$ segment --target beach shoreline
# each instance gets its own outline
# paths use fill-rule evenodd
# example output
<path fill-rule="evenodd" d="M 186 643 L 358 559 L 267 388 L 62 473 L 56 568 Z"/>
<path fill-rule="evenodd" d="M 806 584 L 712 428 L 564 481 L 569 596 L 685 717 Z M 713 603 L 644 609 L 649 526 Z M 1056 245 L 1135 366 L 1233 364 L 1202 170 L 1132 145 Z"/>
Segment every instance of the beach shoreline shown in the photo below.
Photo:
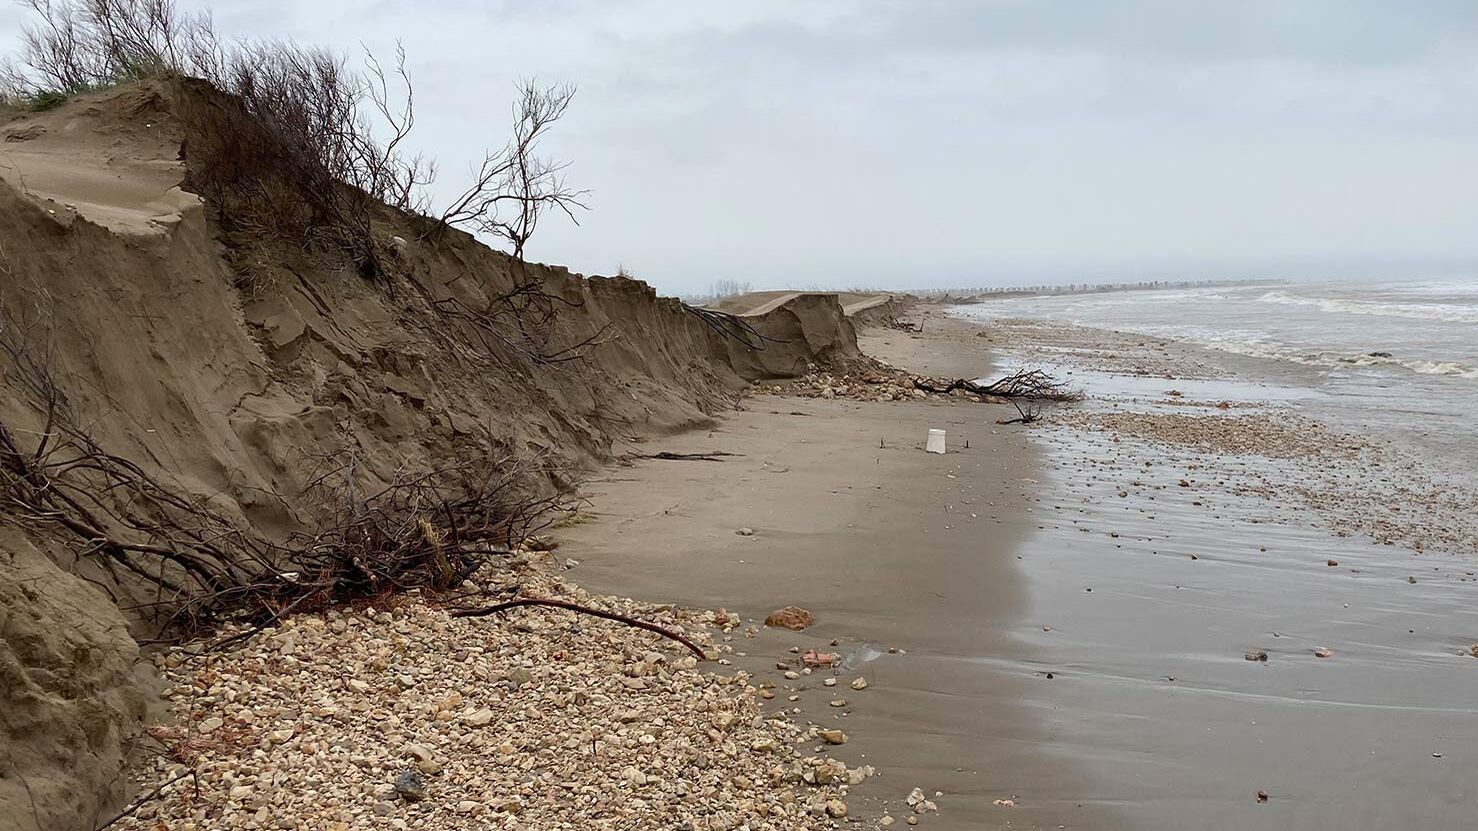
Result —
<path fill-rule="evenodd" d="M 806 397 L 759 392 L 712 430 L 637 445 L 638 453 L 732 452 L 720 462 L 641 461 L 586 484 L 591 520 L 558 532 L 583 584 L 603 592 L 661 597 L 738 614 L 748 622 L 750 636 L 734 636 L 735 664 L 776 685 L 770 704 L 797 720 L 844 726 L 852 740 L 836 751 L 850 763 L 874 763 L 880 775 L 856 791 L 867 816 L 907 816 L 903 798 L 914 788 L 938 794 L 939 814 L 923 819 L 929 827 L 1116 827 L 1108 806 L 1083 807 L 1073 764 L 1044 753 L 1053 740 L 1030 710 L 1030 687 L 1046 678 L 1015 638 L 1025 600 L 1015 551 L 1035 522 L 1030 504 L 1040 459 L 1021 428 L 994 423 L 1017 413 L 1007 404 L 983 404 L 963 398 L 882 402 L 820 397 L 806 387 Z M 988 375 L 993 362 L 972 324 L 931 316 L 922 335 L 878 326 L 859 331 L 863 353 L 909 372 L 947 378 Z M 830 670 L 787 680 L 779 667 L 809 648 L 840 653 L 844 663 L 833 688 L 820 683 Z M 770 610 L 794 604 L 814 612 L 817 624 L 802 633 L 760 626 Z M 942 457 L 923 451 L 929 428 L 946 429 L 950 451 Z M 851 691 L 847 685 L 859 675 L 869 681 L 866 691 Z"/>
<path fill-rule="evenodd" d="M 1473 565 L 1451 556 L 1467 539 L 1442 504 L 1423 516 L 1411 489 L 1399 488 L 1406 511 L 1378 510 L 1370 483 L 1404 470 L 1378 442 L 1353 441 L 1340 427 L 1300 417 L 1269 385 L 1229 381 L 1205 352 L 1137 334 L 1050 327 L 1025 355 L 990 329 L 921 304 L 905 314 L 923 333 L 873 326 L 858 331 L 862 351 L 906 371 L 941 377 L 992 377 L 1015 367 L 1051 364 L 1089 392 L 1089 401 L 1051 411 L 1042 423 L 1023 428 L 995 425 L 1011 408 L 956 401 L 879 402 L 819 397 L 756 395 L 712 432 L 672 438 L 661 449 L 746 453 L 721 464 L 647 462 L 592 485 L 597 519 L 569 532 L 570 551 L 589 550 L 581 578 L 605 589 L 695 599 L 759 620 L 769 608 L 795 603 L 818 611 L 817 628 L 798 635 L 766 629 L 734 643 L 758 678 L 768 673 L 796 719 L 826 720 L 825 689 L 777 677 L 789 647 L 875 651 L 866 694 L 848 694 L 850 751 L 883 772 L 857 791 L 862 802 L 888 812 L 913 786 L 940 790 L 938 827 L 1244 828 L 1343 828 L 1419 815 L 1433 827 L 1456 820 L 1465 793 L 1459 737 L 1475 738 L 1461 689 L 1471 669 Z M 949 529 L 933 511 L 974 498 L 988 524 Z M 924 430 L 937 425 L 971 447 L 941 458 L 923 453 Z M 1422 793 L 1422 808 L 1404 813 L 1382 794 Z M 993 465 L 959 465 L 984 447 Z M 872 471 L 846 461 L 871 450 Z M 880 497 L 858 500 L 846 490 L 861 485 Z M 1410 688 L 1413 671 L 1433 679 L 1425 689 Z"/>
<path fill-rule="evenodd" d="M 513 626 L 528 645 L 491 656 L 492 697 L 436 711 L 459 732 L 396 723 L 400 747 L 428 747 L 441 814 L 402 805 L 388 783 L 398 766 L 420 763 L 390 745 L 368 753 L 372 776 L 337 815 L 389 826 L 441 816 L 456 827 L 558 816 L 559 787 L 578 769 L 518 726 L 485 740 L 554 756 L 550 774 L 449 797 L 477 775 L 482 736 L 465 725 L 487 711 L 520 721 L 520 706 L 567 708 L 558 730 L 591 737 L 592 758 L 622 759 L 623 768 L 584 778 L 596 813 L 614 828 L 671 810 L 698 829 L 724 828 L 753 811 L 763 827 L 1092 828 L 1348 828 L 1415 815 L 1434 828 L 1462 815 L 1478 721 L 1460 699 L 1474 661 L 1464 625 L 1476 580 L 1470 567 L 1430 557 L 1417 568 L 1406 551 L 1339 535 L 1279 511 L 1268 493 L 1226 484 L 1303 454 L 1341 451 L 1338 438 L 1301 447 L 1273 432 L 1223 432 L 1267 403 L 1206 397 L 1212 374 L 1165 342 L 1058 328 L 1004 349 L 998 332 L 931 307 L 908 311 L 921 332 L 873 324 L 857 332 L 863 353 L 902 372 L 948 378 L 993 377 L 1041 355 L 1080 358 L 1071 378 L 1107 385 L 1029 425 L 999 425 L 1017 410 L 964 395 L 914 395 L 897 374 L 819 375 L 757 386 L 712 427 L 633 441 L 581 488 L 587 507 L 551 535 L 555 550 L 521 554 L 520 571 L 483 581 L 482 592 L 563 596 L 665 622 L 698 638 L 715 662 L 694 664 L 639 630 L 599 628 L 618 675 L 656 680 L 669 701 L 590 681 L 603 673 L 583 622 L 556 611 L 490 621 L 497 631 Z M 362 677 L 445 703 L 439 656 L 386 675 L 375 661 L 406 627 L 447 632 L 457 655 L 472 631 L 449 623 L 442 605 L 411 597 L 397 610 L 344 617 L 355 636 L 338 646 L 367 658 Z M 293 670 L 282 640 L 337 638 L 311 619 L 257 637 L 212 666 L 233 678 Z M 202 670 L 187 656 L 162 659 L 187 722 L 231 713 L 198 685 Z M 710 774 L 731 779 L 692 802 L 681 754 L 728 730 L 733 751 Z M 235 759 L 205 767 L 213 793 L 242 821 L 262 799 L 245 792 Z M 764 623 L 770 611 L 803 606 L 815 620 L 800 632 Z M 294 727 L 292 746 L 319 747 L 335 733 Z M 1381 795 L 1398 789 L 1425 795 L 1420 807 L 1390 805 Z M 947 430 L 947 454 L 925 452 L 927 430 Z M 571 707 L 566 682 L 603 699 Z M 1408 684 L 1413 671 L 1431 680 L 1419 690 Z M 296 762 L 269 775 L 301 775 Z"/>
<path fill-rule="evenodd" d="M 1141 332 L 1006 319 L 982 328 L 1006 367 L 1047 366 L 1089 392 L 1085 402 L 1054 413 L 1031 431 L 1046 464 L 1035 497 L 1042 524 L 1020 549 L 1028 599 L 1021 637 L 1057 678 L 1037 691 L 1036 702 L 1057 736 L 1056 751 L 1086 767 L 1096 783 L 1080 797 L 1089 804 L 1112 802 L 1126 828 L 1319 829 L 1462 826 L 1470 796 L 1476 712 L 1465 693 L 1475 667 L 1475 574 L 1471 479 L 1442 477 L 1426 445 L 1379 434 L 1348 411 L 1351 399 L 1313 389 L 1306 368 L 1222 353 Z"/>

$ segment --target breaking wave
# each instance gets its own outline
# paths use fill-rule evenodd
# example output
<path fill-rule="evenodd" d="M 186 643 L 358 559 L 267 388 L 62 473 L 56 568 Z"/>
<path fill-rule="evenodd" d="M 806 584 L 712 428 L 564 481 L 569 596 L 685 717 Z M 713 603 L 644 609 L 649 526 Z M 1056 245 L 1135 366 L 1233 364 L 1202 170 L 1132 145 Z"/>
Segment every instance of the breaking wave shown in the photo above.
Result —
<path fill-rule="evenodd" d="M 1354 354 L 1325 350 L 1303 350 L 1269 341 L 1255 341 L 1233 340 L 1211 337 L 1187 337 L 1187 341 L 1208 348 L 1230 353 L 1260 358 L 1287 361 L 1304 365 L 1335 368 L 1344 367 L 1386 367 L 1401 368 L 1419 374 L 1478 379 L 1478 368 L 1454 361 L 1408 359 L 1377 353 L 1358 353 Z"/>
<path fill-rule="evenodd" d="M 1265 293 L 1258 298 L 1258 302 L 1317 307 L 1324 312 L 1371 315 L 1450 322 L 1478 323 L 1478 306 L 1463 304 L 1392 303 L 1375 301 L 1301 296 L 1282 291 L 1274 290 Z"/>

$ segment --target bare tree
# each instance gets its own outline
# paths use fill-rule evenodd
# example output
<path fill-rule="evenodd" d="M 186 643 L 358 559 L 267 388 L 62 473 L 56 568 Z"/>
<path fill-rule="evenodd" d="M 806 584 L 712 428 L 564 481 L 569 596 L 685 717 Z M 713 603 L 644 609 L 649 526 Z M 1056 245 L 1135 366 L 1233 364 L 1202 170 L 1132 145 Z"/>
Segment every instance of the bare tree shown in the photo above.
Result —
<path fill-rule="evenodd" d="M 278 159 L 276 175 L 296 185 L 318 203 L 313 220 L 345 226 L 359 256 L 373 256 L 368 241 L 368 205 L 337 187 L 340 183 L 399 210 L 430 214 L 429 188 L 437 173 L 434 161 L 406 150 L 415 122 L 415 96 L 402 45 L 397 45 L 393 67 L 386 68 L 367 50 L 364 70 L 352 70 L 340 53 L 279 41 L 222 41 L 208 13 L 182 13 L 172 0 L 18 0 L 35 18 L 23 31 L 19 59 L 0 65 L 0 96 L 25 99 L 45 93 L 48 101 L 121 81 L 171 74 L 200 78 L 241 99 L 248 113 L 264 124 L 274 145 L 269 153 L 238 146 L 220 156 L 230 162 L 227 182 L 259 193 L 265 190 L 245 160 L 264 166 Z M 587 193 L 569 186 L 563 174 L 568 165 L 539 154 L 539 143 L 566 112 L 576 91 L 572 85 L 543 86 L 529 79 L 519 84 L 512 139 L 485 155 L 469 185 L 435 218 L 437 228 L 455 225 L 504 241 L 519 262 L 544 216 L 555 210 L 574 221 Z"/>
<path fill-rule="evenodd" d="M 471 184 L 443 210 L 439 218 L 441 226 L 465 226 L 507 241 L 516 259 L 522 262 L 526 245 L 546 212 L 556 209 L 578 224 L 574 210 L 588 208 L 583 199 L 589 192 L 568 187 L 563 174 L 569 163 L 555 161 L 538 155 L 538 143 L 568 109 L 577 88 L 569 85 L 540 87 L 533 79 L 520 83 L 513 138 L 500 149 L 486 154 Z"/>
<path fill-rule="evenodd" d="M 181 13 L 172 0 L 19 0 L 20 4 L 32 11 L 38 21 L 22 30 L 20 64 L 27 70 L 14 75 L 25 79 L 26 92 L 33 94 L 43 89 L 70 94 L 126 79 L 144 77 L 166 71 L 183 69 L 185 58 L 180 48 L 213 31 L 210 15 Z"/>
<path fill-rule="evenodd" d="M 397 42 L 394 74 L 403 90 L 403 103 L 397 106 L 393 103 L 385 73 L 377 59 L 366 49 L 367 77 L 363 89 L 366 98 L 391 133 L 382 146 L 371 139 L 373 129 L 367 124 L 352 133 L 357 157 L 355 171 L 347 180 L 389 205 L 408 212 L 426 214 L 431 207 L 427 190 L 436 178 L 437 170 L 435 162 L 421 154 L 406 156 L 401 149 L 415 126 L 414 87 L 406 67 L 406 54 L 402 43 Z"/>
<path fill-rule="evenodd" d="M 751 289 L 751 283 L 726 279 L 714 282 L 711 288 L 713 298 L 716 300 L 750 293 Z"/>

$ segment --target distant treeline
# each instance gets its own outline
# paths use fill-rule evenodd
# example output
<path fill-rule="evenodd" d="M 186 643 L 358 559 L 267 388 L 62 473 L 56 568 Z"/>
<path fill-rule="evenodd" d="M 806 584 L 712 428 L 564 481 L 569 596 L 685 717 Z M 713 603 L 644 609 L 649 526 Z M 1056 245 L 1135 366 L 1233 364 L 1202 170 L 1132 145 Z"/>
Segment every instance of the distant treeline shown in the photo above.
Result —
<path fill-rule="evenodd" d="M 920 296 L 932 298 L 950 297 L 991 299 L 1008 296 L 1076 294 L 1136 290 L 1155 290 L 1228 286 L 1263 285 L 1284 281 L 1265 280 L 1162 280 L 1110 283 L 1076 283 L 1006 287 L 987 287 L 920 290 L 916 292 Z"/>

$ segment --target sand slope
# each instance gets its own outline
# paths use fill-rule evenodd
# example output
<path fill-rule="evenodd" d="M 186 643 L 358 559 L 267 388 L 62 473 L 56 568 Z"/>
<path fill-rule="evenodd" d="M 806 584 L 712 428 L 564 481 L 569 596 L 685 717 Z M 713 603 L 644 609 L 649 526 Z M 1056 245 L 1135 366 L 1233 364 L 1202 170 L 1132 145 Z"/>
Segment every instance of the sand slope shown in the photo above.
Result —
<path fill-rule="evenodd" d="M 475 453 L 544 460 L 551 488 L 565 484 L 608 454 L 614 438 L 661 434 L 706 424 L 749 379 L 797 375 L 813 364 L 856 361 L 855 337 L 834 296 L 800 296 L 748 321 L 765 338 L 757 344 L 730 337 L 643 283 L 621 278 L 585 278 L 558 267 L 530 266 L 529 274 L 561 309 L 555 321 L 537 333 L 556 348 L 595 338 L 584 360 L 545 364 L 435 312 L 441 303 L 486 308 L 515 284 L 514 262 L 457 231 L 438 244 L 420 243 L 404 218 L 388 210 L 375 217 L 375 239 L 387 268 L 378 282 L 309 252 L 225 233 L 197 197 L 183 189 L 204 113 L 230 104 L 201 84 L 182 82 L 131 86 L 75 99 L 50 112 L 15 116 L 0 125 L 0 324 L 49 368 L 68 412 L 107 451 L 130 461 L 185 499 L 208 504 L 243 533 L 277 541 L 306 526 L 302 495 L 322 459 L 352 451 L 357 479 L 369 489 L 407 471 L 427 471 Z M 0 692 L 0 829 L 89 827 L 123 789 L 115 782 L 124 742 L 138 716 L 138 691 L 126 671 L 135 649 L 118 609 L 103 594 L 112 591 L 122 607 L 155 599 L 117 581 L 92 557 L 74 563 L 77 542 L 12 514 L 0 514 L 0 668 L 6 682 Z M 31 449 L 45 424 L 43 407 L 8 366 L 0 387 L 0 420 Z M 25 589 L 38 581 L 66 594 L 66 603 Z M 67 568 L 97 585 L 70 587 Z M 51 739 L 81 729 L 88 741 Z"/>

